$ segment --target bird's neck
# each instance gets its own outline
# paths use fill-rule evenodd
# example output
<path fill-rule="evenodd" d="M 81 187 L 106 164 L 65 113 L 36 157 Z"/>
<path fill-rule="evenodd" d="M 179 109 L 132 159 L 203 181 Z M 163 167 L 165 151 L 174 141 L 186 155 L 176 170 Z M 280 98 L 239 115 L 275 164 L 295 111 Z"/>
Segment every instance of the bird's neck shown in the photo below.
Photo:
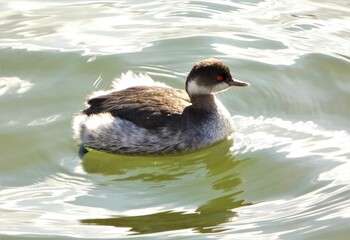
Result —
<path fill-rule="evenodd" d="M 215 110 L 217 107 L 216 100 L 216 96 L 215 98 L 214 94 L 207 94 L 203 95 L 196 95 L 190 96 L 193 108 L 202 110 L 211 111 Z"/>

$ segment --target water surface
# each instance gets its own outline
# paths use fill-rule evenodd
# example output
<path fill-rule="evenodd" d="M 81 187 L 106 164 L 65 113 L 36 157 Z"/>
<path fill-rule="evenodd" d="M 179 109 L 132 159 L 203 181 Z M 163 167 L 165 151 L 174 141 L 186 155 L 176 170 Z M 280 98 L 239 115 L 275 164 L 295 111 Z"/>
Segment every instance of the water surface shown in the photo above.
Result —
<path fill-rule="evenodd" d="M 209 1 L 76 1 L 1 1 L 0 82 L 0 157 L 1 211 L 0 237 L 4 239 L 24 239 L 29 238 L 52 239 L 318 239 L 348 239 L 350 228 L 350 127 L 349 122 L 350 82 L 349 51 L 350 47 L 349 2 L 340 0 L 328 2 L 308 1 Z M 91 151 L 80 160 L 77 143 L 72 138 L 71 121 L 73 114 L 83 108 L 86 95 L 93 91 L 108 88 L 114 78 L 129 70 L 148 74 L 156 80 L 183 89 L 186 76 L 194 63 L 207 57 L 216 57 L 225 61 L 231 68 L 235 77 L 251 83 L 251 87 L 228 90 L 218 96 L 231 113 L 235 126 L 233 141 L 224 141 L 202 150 L 184 155 L 151 157 L 120 156 Z"/>

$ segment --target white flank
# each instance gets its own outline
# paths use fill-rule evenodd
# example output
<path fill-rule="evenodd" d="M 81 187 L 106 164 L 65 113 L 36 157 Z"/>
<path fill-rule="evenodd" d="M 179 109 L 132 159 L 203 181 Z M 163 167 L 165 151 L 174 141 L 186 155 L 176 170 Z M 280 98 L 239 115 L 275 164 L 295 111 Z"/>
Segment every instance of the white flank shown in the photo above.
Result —
<path fill-rule="evenodd" d="M 78 114 L 73 118 L 73 122 L 74 138 L 78 139 L 82 139 L 84 142 L 84 135 L 85 131 L 94 132 L 97 136 L 100 131 L 105 129 L 109 127 L 113 122 L 115 119 L 111 114 L 107 113 L 99 113 L 101 114 L 87 116 L 87 115 Z"/>

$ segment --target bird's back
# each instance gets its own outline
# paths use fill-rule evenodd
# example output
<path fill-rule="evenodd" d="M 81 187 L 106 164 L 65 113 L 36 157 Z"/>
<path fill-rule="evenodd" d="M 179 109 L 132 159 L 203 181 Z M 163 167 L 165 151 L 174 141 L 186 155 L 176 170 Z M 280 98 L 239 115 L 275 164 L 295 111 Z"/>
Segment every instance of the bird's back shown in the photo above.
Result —
<path fill-rule="evenodd" d="M 132 87 L 124 90 L 111 92 L 105 95 L 91 98 L 87 102 L 89 106 L 83 113 L 89 116 L 95 114 L 106 113 L 110 113 L 111 115 L 131 122 L 142 128 L 148 129 L 150 130 L 160 128 L 170 124 L 175 124 L 181 122 L 182 114 L 185 108 L 191 104 L 190 100 L 187 94 L 184 90 L 162 87 Z"/>

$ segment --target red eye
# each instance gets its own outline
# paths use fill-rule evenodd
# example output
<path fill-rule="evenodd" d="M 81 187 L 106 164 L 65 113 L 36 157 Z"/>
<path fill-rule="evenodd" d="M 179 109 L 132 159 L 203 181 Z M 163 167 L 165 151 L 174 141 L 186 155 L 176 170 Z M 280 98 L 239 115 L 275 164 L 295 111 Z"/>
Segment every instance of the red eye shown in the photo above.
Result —
<path fill-rule="evenodd" d="M 219 74 L 216 78 L 216 80 L 220 82 L 223 81 L 223 77 L 220 75 Z"/>

